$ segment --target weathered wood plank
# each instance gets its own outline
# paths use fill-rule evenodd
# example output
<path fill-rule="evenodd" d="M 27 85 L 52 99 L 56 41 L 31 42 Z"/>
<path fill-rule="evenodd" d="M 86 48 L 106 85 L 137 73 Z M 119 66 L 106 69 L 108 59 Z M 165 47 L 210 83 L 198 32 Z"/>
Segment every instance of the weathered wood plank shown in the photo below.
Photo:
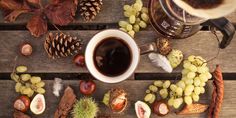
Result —
<path fill-rule="evenodd" d="M 136 81 L 128 80 L 130 81 L 126 81 L 116 84 L 107 84 L 97 81 L 96 80 L 97 86 L 97 88 L 95 93 L 93 96 L 95 99 L 99 104 L 100 110 L 100 114 L 105 114 L 110 115 L 114 118 L 136 118 L 135 112 L 134 109 L 134 103 L 138 100 L 143 100 L 144 94 L 145 96 L 145 91 L 149 85 L 153 82 L 151 81 Z M 112 114 L 109 109 L 104 106 L 101 102 L 103 98 L 104 93 L 113 87 L 121 87 L 127 90 L 129 98 L 129 104 L 127 109 L 124 113 L 120 114 Z M 13 103 L 16 98 L 19 95 L 14 92 L 14 82 L 10 80 L 0 80 L 1 91 L 0 94 L 0 110 L 0 117 L 4 118 L 8 117 L 12 117 L 13 109 Z M 236 81 L 225 81 L 225 95 L 221 113 L 220 112 L 220 117 L 223 118 L 227 118 L 234 117 L 236 114 L 235 112 L 236 106 L 235 107 L 236 101 L 236 93 L 234 92 L 236 88 Z M 46 110 L 43 114 L 38 116 L 34 116 L 31 114 L 34 118 L 52 118 L 60 99 L 56 97 L 52 94 L 52 90 L 53 80 L 45 80 L 46 82 L 46 90 L 47 90 L 45 95 L 46 101 Z M 79 89 L 78 80 L 65 80 L 64 82 L 63 80 L 64 88 L 69 85 L 73 88 L 76 94 L 78 99 L 82 96 L 79 91 Z M 204 103 L 209 104 L 211 97 L 212 85 L 210 80 L 207 85 L 206 90 L 207 90 L 205 94 L 201 95 L 201 98 L 200 103 Z M 176 117 L 180 118 L 189 117 L 193 118 L 202 117 L 206 117 L 206 113 L 194 115 L 187 116 L 181 115 L 183 116 L 177 115 L 176 115 L 173 110 L 171 113 L 166 116 L 166 117 L 170 118 L 174 118 Z M 154 113 L 151 117 L 155 117 Z"/>
<path fill-rule="evenodd" d="M 108 24 L 117 23 L 119 20 L 124 19 L 123 13 L 123 9 L 122 9 L 124 4 L 129 4 L 133 3 L 134 0 L 102 0 L 104 1 L 104 5 L 102 8 L 102 9 L 101 13 L 99 13 L 95 20 L 88 22 L 84 21 L 80 16 L 78 12 L 76 18 L 76 19 L 72 24 L 80 25 L 87 24 Z M 1 14 L 0 17 L 0 25 L 2 24 L 7 25 L 18 24 L 26 24 L 30 17 L 29 15 L 21 15 L 15 22 L 11 23 L 5 23 Z M 226 16 L 232 23 L 236 23 L 236 12 L 233 12 L 233 13 L 227 16 Z M 146 6 L 148 2 L 148 0 L 143 0 L 145 4 Z M 50 0 L 43 0 L 45 2 Z"/>
<path fill-rule="evenodd" d="M 48 58 L 46 53 L 44 50 L 43 45 L 44 37 L 37 39 L 32 37 L 28 31 L 0 31 L 0 63 L 0 73 L 11 73 L 14 63 L 14 58 L 18 55 L 17 65 L 25 65 L 29 67 L 29 72 L 36 73 L 87 73 L 87 69 L 85 68 L 76 67 L 73 63 L 71 57 L 60 59 L 53 60 Z M 181 40 L 171 40 L 173 47 L 177 49 L 182 50 L 186 58 L 189 55 L 199 55 L 209 60 L 216 55 L 217 51 L 217 42 L 215 38 L 211 33 L 207 32 L 200 32 L 195 35 L 189 38 Z M 235 55 L 236 53 L 236 36 L 232 41 L 231 45 L 225 49 L 220 51 L 218 58 L 208 63 L 212 72 L 216 64 L 220 64 L 222 67 L 224 73 L 235 73 L 236 71 L 235 61 L 236 59 Z M 141 58 L 140 63 L 136 71 L 138 73 L 166 73 L 159 68 L 154 67 L 150 62 L 147 55 L 142 55 Z M 138 44 L 141 45 L 145 43 L 150 42 L 157 38 L 156 33 L 152 31 L 143 31 L 138 33 L 135 39 Z M 29 57 L 24 57 L 19 54 L 19 46 L 26 41 L 30 42 L 34 48 L 33 54 Z M 85 45 L 93 35 L 99 31 L 64 31 L 78 37 L 84 39 Z M 180 67 L 176 69 L 175 68 L 174 72 L 180 72 L 181 68 Z"/>

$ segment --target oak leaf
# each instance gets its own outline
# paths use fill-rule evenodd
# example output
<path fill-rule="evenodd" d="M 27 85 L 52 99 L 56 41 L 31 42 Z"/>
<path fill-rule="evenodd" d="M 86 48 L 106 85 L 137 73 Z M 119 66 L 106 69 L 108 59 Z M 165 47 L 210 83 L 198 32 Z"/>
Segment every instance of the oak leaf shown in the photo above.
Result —
<path fill-rule="evenodd" d="M 47 23 L 46 19 L 44 19 L 43 15 L 39 14 L 41 15 L 36 15 L 31 18 L 28 22 L 27 25 L 27 29 L 32 33 L 30 34 L 36 37 L 38 37 L 46 33 L 47 31 Z"/>

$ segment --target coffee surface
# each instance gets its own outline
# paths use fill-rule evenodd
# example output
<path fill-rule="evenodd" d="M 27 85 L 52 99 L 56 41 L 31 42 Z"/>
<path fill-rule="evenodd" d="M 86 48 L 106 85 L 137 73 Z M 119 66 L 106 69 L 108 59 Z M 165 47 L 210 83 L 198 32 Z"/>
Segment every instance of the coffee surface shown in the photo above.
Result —
<path fill-rule="evenodd" d="M 115 37 L 110 37 L 105 39 L 104 39 L 99 43 L 95 49 L 93 56 L 94 63 L 98 71 L 107 76 L 117 76 L 123 74 L 129 67 L 132 59 L 131 54 L 130 48 L 128 46 L 122 39 Z"/>
<path fill-rule="evenodd" d="M 214 8 L 218 6 L 223 3 L 224 0 L 184 0 L 184 1 L 193 7 L 197 9 L 201 8 L 205 9 L 209 9 Z"/>

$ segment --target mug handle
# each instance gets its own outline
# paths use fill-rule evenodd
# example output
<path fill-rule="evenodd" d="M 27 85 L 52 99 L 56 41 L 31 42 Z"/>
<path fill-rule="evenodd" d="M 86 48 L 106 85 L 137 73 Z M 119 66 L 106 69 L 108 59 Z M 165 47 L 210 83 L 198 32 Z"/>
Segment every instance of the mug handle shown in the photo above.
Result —
<path fill-rule="evenodd" d="M 210 26 L 212 26 L 219 30 L 220 30 L 223 35 L 223 38 L 219 45 L 220 48 L 223 49 L 227 47 L 230 43 L 234 36 L 235 32 L 235 28 L 233 24 L 224 17 L 221 18 L 209 20 Z"/>

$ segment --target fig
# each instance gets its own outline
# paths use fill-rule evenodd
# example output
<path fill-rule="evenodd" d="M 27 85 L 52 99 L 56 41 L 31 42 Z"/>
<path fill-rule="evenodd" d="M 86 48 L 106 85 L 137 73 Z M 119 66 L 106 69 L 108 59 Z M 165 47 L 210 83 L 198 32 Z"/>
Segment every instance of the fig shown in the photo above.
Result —
<path fill-rule="evenodd" d="M 162 100 L 158 100 L 160 101 L 155 101 L 153 105 L 153 112 L 159 116 L 164 116 L 168 114 L 170 110 L 169 109 L 168 105 L 167 105 L 166 101 Z"/>
<path fill-rule="evenodd" d="M 151 114 L 151 110 L 149 106 L 145 103 L 141 101 L 137 101 L 135 104 L 135 108 L 136 114 L 138 118 L 149 118 Z"/>
<path fill-rule="evenodd" d="M 90 94 L 94 93 L 95 89 L 96 89 L 96 85 L 94 81 L 90 80 L 81 80 L 80 83 L 80 92 L 85 95 L 92 95 Z"/>
<path fill-rule="evenodd" d="M 30 101 L 29 97 L 25 96 L 20 96 L 14 103 L 14 108 L 22 112 L 25 112 L 29 109 L 30 105 Z"/>
<path fill-rule="evenodd" d="M 41 114 L 45 111 L 45 107 L 46 107 L 44 95 L 40 94 L 37 94 L 33 99 L 30 105 L 30 108 L 31 112 L 37 115 Z"/>

